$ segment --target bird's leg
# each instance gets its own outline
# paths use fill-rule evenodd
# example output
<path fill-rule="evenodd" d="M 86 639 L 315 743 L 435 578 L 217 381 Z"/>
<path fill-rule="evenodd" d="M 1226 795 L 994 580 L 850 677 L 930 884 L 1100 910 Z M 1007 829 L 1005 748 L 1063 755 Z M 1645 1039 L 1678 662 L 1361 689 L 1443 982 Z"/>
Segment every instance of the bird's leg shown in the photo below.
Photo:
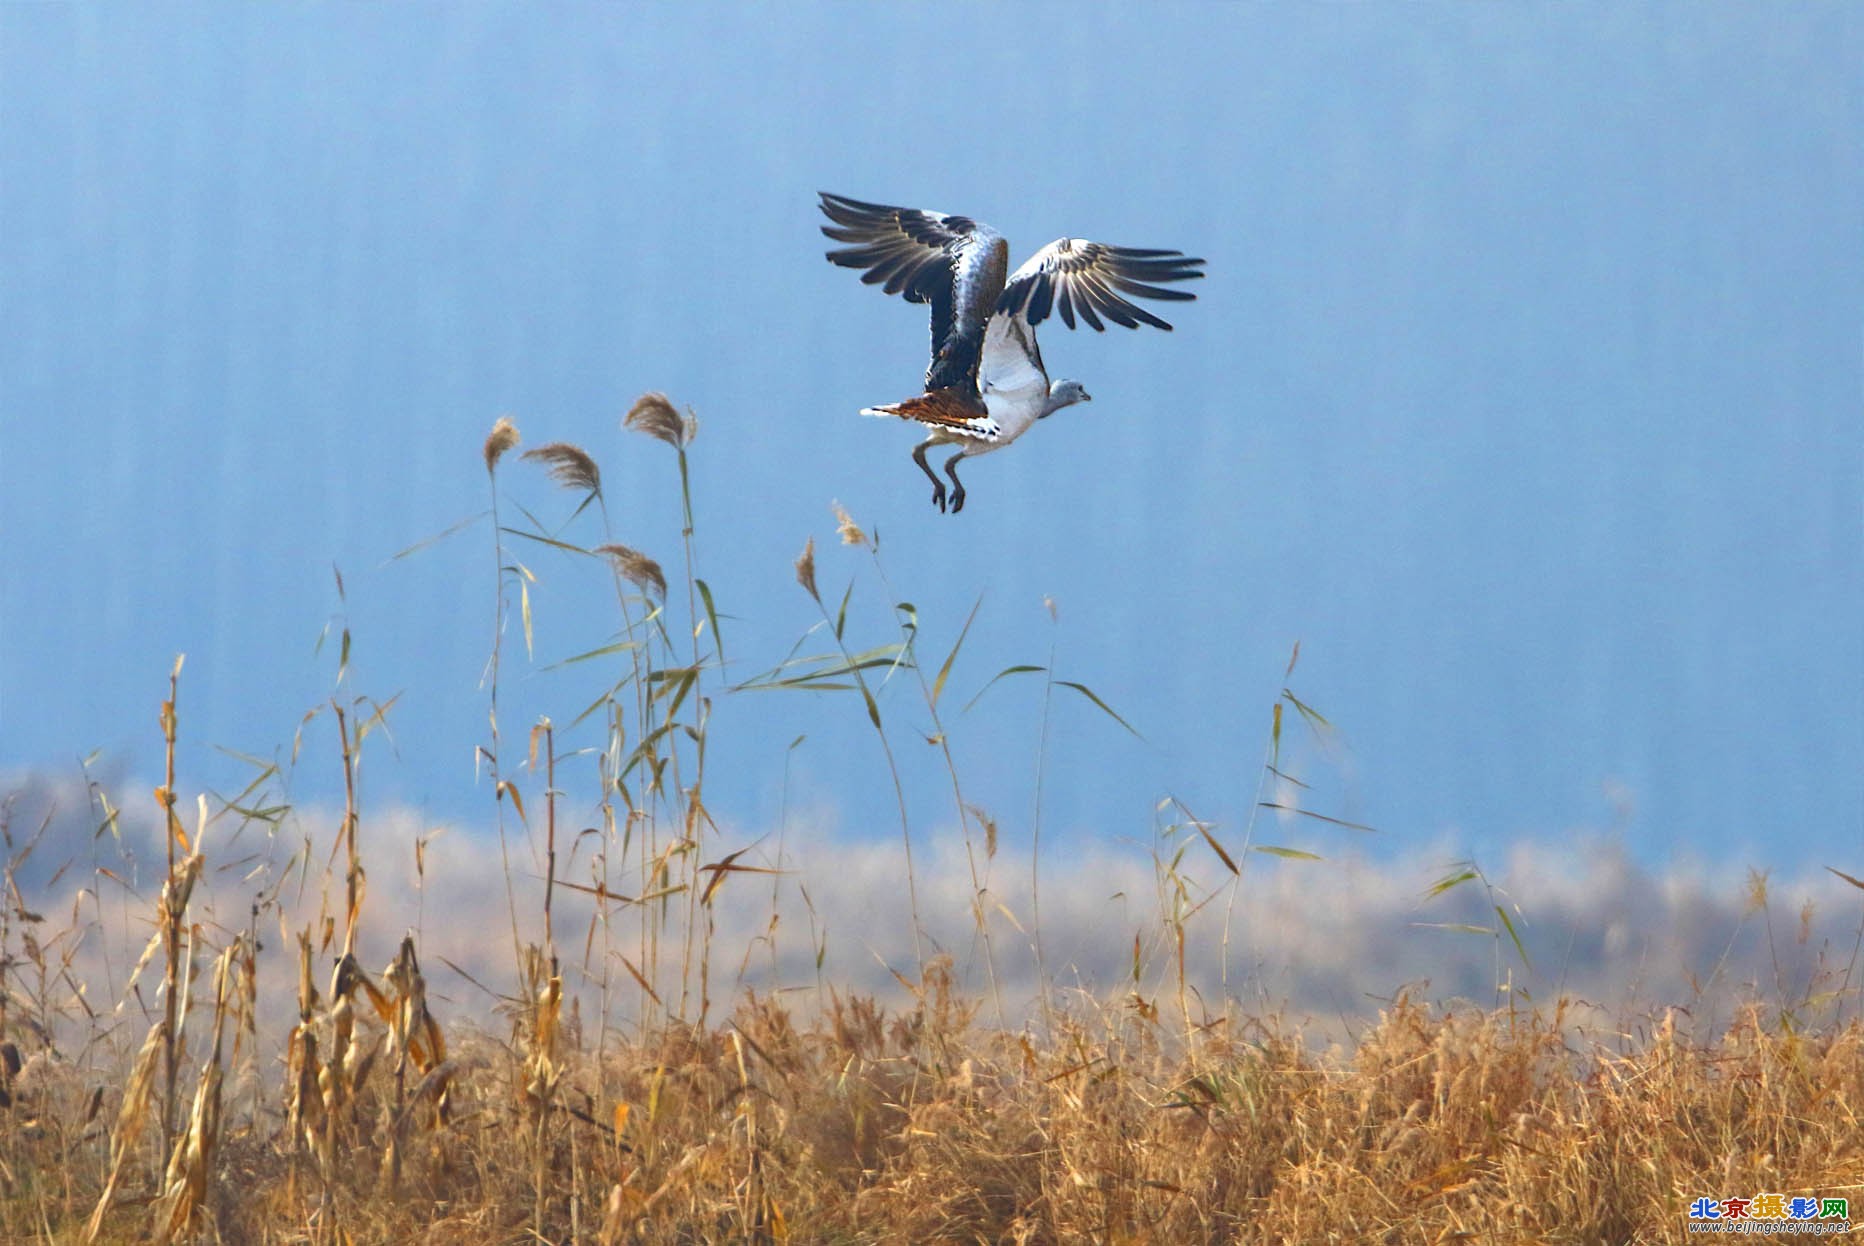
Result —
<path fill-rule="evenodd" d="M 927 462 L 925 456 L 932 443 L 928 441 L 918 445 L 913 452 L 913 460 L 934 484 L 933 503 L 942 513 L 946 510 L 946 491 L 943 483 Z"/>
<path fill-rule="evenodd" d="M 954 487 L 950 507 L 952 514 L 962 510 L 965 498 L 965 489 L 957 474 L 956 466 L 959 461 L 967 456 L 967 451 L 961 450 L 946 461 L 945 470 Z"/>

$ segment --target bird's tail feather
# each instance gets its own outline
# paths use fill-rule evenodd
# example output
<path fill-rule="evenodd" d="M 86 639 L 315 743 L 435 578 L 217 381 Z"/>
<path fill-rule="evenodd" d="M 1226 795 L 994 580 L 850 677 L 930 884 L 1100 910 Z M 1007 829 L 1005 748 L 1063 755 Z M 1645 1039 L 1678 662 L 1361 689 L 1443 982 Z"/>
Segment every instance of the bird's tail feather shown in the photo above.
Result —
<path fill-rule="evenodd" d="M 949 428 L 972 435 L 993 438 L 997 435 L 997 426 L 982 403 L 968 398 L 957 390 L 931 390 L 919 396 L 896 403 L 863 408 L 860 414 L 867 416 L 904 418 L 936 427 Z"/>

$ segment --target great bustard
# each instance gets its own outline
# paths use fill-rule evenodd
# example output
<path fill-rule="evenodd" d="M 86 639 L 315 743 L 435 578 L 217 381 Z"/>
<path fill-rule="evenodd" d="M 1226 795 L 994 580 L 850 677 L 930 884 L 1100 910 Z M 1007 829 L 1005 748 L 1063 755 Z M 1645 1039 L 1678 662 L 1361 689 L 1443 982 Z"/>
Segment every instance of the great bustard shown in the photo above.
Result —
<path fill-rule="evenodd" d="M 931 307 L 932 359 L 921 396 L 861 410 L 864 415 L 902 417 L 929 426 L 929 436 L 913 450 L 913 459 L 934 485 L 933 504 L 947 510 L 946 487 L 925 459 L 928 450 L 944 444 L 958 447 L 943 466 L 952 486 L 948 509 L 960 511 L 967 495 L 956 471 L 959 460 L 1003 448 L 1054 411 L 1091 398 L 1078 380 L 1051 381 L 1041 360 L 1034 329 L 1054 310 L 1071 329 L 1076 315 L 1098 332 L 1103 318 L 1131 329 L 1145 323 L 1169 331 L 1172 325 L 1121 296 L 1187 301 L 1195 295 L 1155 284 L 1203 277 L 1202 260 L 1171 250 L 1123 248 L 1068 237 L 1054 241 L 1009 275 L 1007 240 L 990 226 L 962 216 L 874 204 L 822 192 L 821 209 L 834 222 L 821 228 L 830 239 L 851 245 L 826 253 L 833 264 L 864 270 L 862 280 Z"/>

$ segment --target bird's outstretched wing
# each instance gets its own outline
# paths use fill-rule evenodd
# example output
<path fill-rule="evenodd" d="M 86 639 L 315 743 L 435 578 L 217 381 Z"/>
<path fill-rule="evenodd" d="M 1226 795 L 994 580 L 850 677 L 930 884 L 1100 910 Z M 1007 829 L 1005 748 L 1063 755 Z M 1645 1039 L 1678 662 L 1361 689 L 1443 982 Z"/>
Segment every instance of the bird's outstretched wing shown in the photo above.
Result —
<path fill-rule="evenodd" d="M 966 217 L 870 203 L 822 192 L 820 207 L 833 224 L 821 227 L 826 237 L 849 245 L 826 254 L 836 265 L 863 270 L 862 280 L 913 302 L 931 305 L 932 361 L 925 380 L 928 391 L 954 389 L 975 401 L 977 367 L 986 324 L 997 307 L 1008 268 L 1007 242 L 993 228 Z"/>
<path fill-rule="evenodd" d="M 1194 293 L 1157 284 L 1203 278 L 1202 260 L 1177 251 L 1116 247 L 1081 239 L 1061 238 L 1039 251 L 1011 276 L 996 305 L 1003 314 L 1021 317 L 1032 327 L 1041 323 L 1054 309 L 1068 327 L 1074 328 L 1077 311 L 1084 322 L 1097 331 L 1103 330 L 1102 318 L 1130 329 L 1145 324 L 1170 331 L 1170 323 L 1128 300 L 1127 296 L 1173 301 L 1194 300 Z"/>

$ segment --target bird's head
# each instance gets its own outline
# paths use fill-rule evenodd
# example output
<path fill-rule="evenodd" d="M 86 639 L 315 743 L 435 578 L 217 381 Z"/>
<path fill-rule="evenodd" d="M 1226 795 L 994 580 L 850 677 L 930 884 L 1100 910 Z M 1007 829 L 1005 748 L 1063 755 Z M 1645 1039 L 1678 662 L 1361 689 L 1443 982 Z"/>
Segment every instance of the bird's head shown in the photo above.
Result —
<path fill-rule="evenodd" d="M 1077 403 L 1091 401 L 1091 396 L 1080 382 L 1072 379 L 1064 379 L 1056 382 L 1051 386 L 1048 409 L 1044 414 L 1049 414 L 1064 407 Z"/>

